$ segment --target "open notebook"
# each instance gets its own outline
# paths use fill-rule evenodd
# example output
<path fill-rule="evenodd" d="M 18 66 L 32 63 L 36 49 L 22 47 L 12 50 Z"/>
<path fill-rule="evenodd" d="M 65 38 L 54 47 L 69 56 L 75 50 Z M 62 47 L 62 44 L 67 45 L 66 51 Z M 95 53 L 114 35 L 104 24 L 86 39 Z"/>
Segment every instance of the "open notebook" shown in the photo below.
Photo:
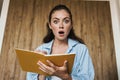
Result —
<path fill-rule="evenodd" d="M 32 72 L 45 75 L 47 76 L 48 74 L 42 71 L 38 68 L 39 66 L 38 67 L 37 63 L 39 60 L 45 64 L 48 65 L 48 62 L 47 64 L 46 60 L 50 60 L 52 62 L 56 65 L 59 66 L 63 66 L 64 61 L 67 60 L 68 62 L 68 72 L 71 73 L 72 68 L 74 60 L 75 54 L 69 53 L 71 54 L 61 54 L 49 55 L 45 55 L 38 52 L 31 51 L 20 49 L 15 49 L 16 54 L 19 61 L 20 65 L 22 69 L 23 70 L 28 72 Z"/>

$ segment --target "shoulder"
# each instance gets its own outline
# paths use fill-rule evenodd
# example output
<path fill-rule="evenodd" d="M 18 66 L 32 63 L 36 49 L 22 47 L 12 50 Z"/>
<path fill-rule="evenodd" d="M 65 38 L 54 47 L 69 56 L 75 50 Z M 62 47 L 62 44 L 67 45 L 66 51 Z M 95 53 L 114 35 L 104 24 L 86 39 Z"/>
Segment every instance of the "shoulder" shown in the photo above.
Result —
<path fill-rule="evenodd" d="M 73 47 L 74 48 L 78 49 L 79 50 L 83 50 L 88 49 L 86 45 L 79 42 L 79 41 L 71 39 L 69 39 L 69 45 Z"/>
<path fill-rule="evenodd" d="M 76 46 L 76 51 L 77 49 L 76 54 L 77 54 L 81 56 L 89 55 L 89 51 L 87 46 L 84 44 L 78 43 Z"/>
<path fill-rule="evenodd" d="M 79 41 L 73 40 L 72 42 L 74 42 L 74 45 L 72 46 L 71 51 L 72 52 L 76 54 L 76 58 L 78 59 L 83 58 L 89 56 L 89 51 L 87 45 L 80 43 Z M 72 44 L 73 44 L 73 43 L 72 43 Z"/>
<path fill-rule="evenodd" d="M 78 48 L 82 50 L 84 50 L 88 49 L 87 45 L 83 44 L 79 42 L 76 46 Z"/>
<path fill-rule="evenodd" d="M 50 49 L 52 45 L 53 41 L 49 41 L 51 42 L 41 44 L 41 45 L 36 48 L 36 50 L 41 50 L 46 49 Z"/>

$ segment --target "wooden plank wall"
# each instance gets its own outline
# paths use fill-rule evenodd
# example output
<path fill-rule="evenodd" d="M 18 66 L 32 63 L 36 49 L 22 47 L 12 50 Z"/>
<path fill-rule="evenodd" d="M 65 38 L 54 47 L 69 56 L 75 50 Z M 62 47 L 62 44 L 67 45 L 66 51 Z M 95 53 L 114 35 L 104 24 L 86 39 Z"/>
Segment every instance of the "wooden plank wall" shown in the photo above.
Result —
<path fill-rule="evenodd" d="M 42 43 L 42 40 L 46 33 L 46 25 L 48 14 L 51 8 L 55 5 L 60 3 L 65 4 L 71 9 L 73 16 L 74 25 L 75 33 L 84 40 L 89 49 L 91 55 L 95 70 L 95 80 L 118 80 L 116 64 L 115 51 L 114 47 L 112 30 L 110 12 L 109 2 L 105 1 L 90 1 L 70 0 L 11 0 L 10 3 L 8 14 L 7 22 L 5 32 L 3 44 L 2 49 L 2 53 L 0 56 L 0 80 L 25 80 L 26 72 L 22 71 L 19 64 L 14 51 L 14 48 L 20 48 L 29 50 L 33 50 Z"/>

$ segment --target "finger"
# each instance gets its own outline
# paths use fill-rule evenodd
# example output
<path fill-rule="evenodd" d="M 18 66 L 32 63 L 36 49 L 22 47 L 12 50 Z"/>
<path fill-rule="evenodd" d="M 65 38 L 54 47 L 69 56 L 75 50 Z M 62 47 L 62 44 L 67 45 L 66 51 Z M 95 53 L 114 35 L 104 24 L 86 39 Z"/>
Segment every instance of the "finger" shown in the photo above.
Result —
<path fill-rule="evenodd" d="M 37 64 L 41 67 L 38 68 L 44 72 L 49 73 L 51 71 L 45 67 L 48 67 L 44 65 L 46 64 L 43 64 L 40 60 Z"/>
<path fill-rule="evenodd" d="M 53 75 L 53 72 L 46 70 L 48 69 L 44 69 L 40 67 L 39 68 L 40 70 L 50 75 Z"/>
<path fill-rule="evenodd" d="M 38 61 L 37 65 L 38 64 L 40 68 L 40 69 L 44 70 L 45 68 L 42 66 L 41 61 Z"/>
<path fill-rule="evenodd" d="M 62 66 L 67 67 L 68 65 L 68 61 L 66 59 L 64 62 L 64 65 Z"/>
<path fill-rule="evenodd" d="M 39 60 L 37 64 L 42 67 L 49 67 L 43 63 Z"/>
<path fill-rule="evenodd" d="M 47 54 L 47 52 L 45 51 L 41 51 L 42 53 Z"/>
<path fill-rule="evenodd" d="M 36 50 L 38 49 L 34 50 L 36 52 L 41 52 L 41 50 Z"/>
<path fill-rule="evenodd" d="M 50 75 L 52 75 L 52 72 L 44 68 L 39 67 L 40 70 Z"/>
<path fill-rule="evenodd" d="M 47 69 L 43 67 L 39 67 L 40 70 L 50 75 L 54 74 L 53 73 L 53 72 L 48 69 Z"/>
<path fill-rule="evenodd" d="M 35 53 L 42 52 L 40 50 L 36 50 L 34 51 Z"/>
<path fill-rule="evenodd" d="M 40 67 L 39 68 L 40 70 L 46 73 L 47 73 L 49 72 L 44 69 Z"/>
<path fill-rule="evenodd" d="M 51 74 L 54 72 L 56 71 L 53 69 L 53 68 L 46 65 L 40 61 L 39 60 L 38 64 L 44 72 Z"/>
<path fill-rule="evenodd" d="M 52 66 L 52 68 L 56 69 L 56 67 L 51 61 L 47 60 L 48 63 L 51 68 Z"/>

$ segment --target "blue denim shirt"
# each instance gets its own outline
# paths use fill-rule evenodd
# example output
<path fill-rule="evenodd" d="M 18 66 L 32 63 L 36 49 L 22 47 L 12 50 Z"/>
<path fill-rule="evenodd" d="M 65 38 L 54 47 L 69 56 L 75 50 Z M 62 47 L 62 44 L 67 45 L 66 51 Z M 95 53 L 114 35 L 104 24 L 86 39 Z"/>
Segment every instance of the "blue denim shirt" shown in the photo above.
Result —
<path fill-rule="evenodd" d="M 75 57 L 73 66 L 71 74 L 70 74 L 72 78 L 72 80 L 94 80 L 94 69 L 91 58 L 89 54 L 88 48 L 83 44 L 82 44 L 77 41 L 70 39 L 68 39 L 68 48 L 66 52 L 67 54 L 71 53 L 75 53 L 76 55 Z M 53 40 L 51 42 L 47 43 L 44 44 L 38 47 L 37 50 L 39 50 L 46 51 L 48 55 L 50 55 L 51 49 L 52 48 Z M 26 80 L 38 80 L 38 75 L 37 73 L 27 72 L 27 75 Z M 46 80 L 51 80 L 51 78 L 52 77 L 48 76 L 47 75 Z"/>

